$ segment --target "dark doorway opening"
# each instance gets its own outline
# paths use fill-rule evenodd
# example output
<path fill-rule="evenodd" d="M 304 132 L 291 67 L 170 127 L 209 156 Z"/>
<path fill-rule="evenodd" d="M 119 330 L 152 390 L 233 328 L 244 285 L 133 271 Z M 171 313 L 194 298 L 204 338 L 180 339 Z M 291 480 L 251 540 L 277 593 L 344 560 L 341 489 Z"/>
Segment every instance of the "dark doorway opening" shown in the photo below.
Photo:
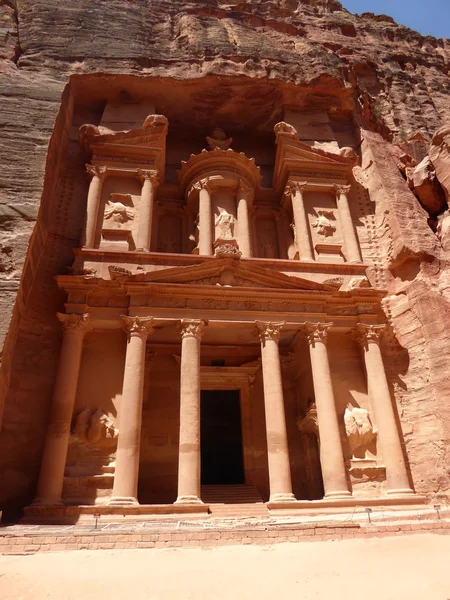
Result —
<path fill-rule="evenodd" d="M 242 436 L 240 406 L 240 395 L 239 390 L 201 390 L 201 485 L 228 485 L 245 483 L 242 446 Z"/>

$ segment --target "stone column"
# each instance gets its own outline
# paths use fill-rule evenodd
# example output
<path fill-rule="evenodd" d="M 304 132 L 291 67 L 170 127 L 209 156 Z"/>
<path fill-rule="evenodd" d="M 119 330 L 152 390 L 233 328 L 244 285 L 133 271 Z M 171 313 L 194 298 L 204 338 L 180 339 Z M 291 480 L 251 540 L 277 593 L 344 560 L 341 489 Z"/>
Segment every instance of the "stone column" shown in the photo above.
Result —
<path fill-rule="evenodd" d="M 363 348 L 365 365 L 367 374 L 368 390 L 378 432 L 378 443 L 386 469 L 387 487 L 387 493 L 393 495 L 414 493 L 410 485 L 401 444 L 385 370 L 380 345 L 380 338 L 385 326 L 367 325 L 359 324 L 356 330 L 356 338 Z"/>
<path fill-rule="evenodd" d="M 251 196 L 252 192 L 251 188 L 242 182 L 240 182 L 237 192 L 237 209 L 238 231 L 238 237 L 239 249 L 244 259 L 252 256 L 251 235 L 249 217 L 249 204 L 251 200 Z"/>
<path fill-rule="evenodd" d="M 303 194 L 306 188 L 306 182 L 295 182 L 289 181 L 285 192 L 291 196 L 295 229 L 296 244 L 300 261 L 314 261 L 314 256 L 310 236 L 308 219 L 305 207 Z"/>
<path fill-rule="evenodd" d="M 202 333 L 205 323 L 201 320 L 190 320 L 186 319 L 181 321 L 181 331 L 182 341 L 181 345 L 180 410 L 179 464 L 178 469 L 178 495 L 176 503 L 197 504 L 202 503 L 200 496 L 201 469 L 200 460 L 200 393 L 201 389 L 200 378 L 200 345 Z"/>
<path fill-rule="evenodd" d="M 309 343 L 316 409 L 320 441 L 320 458 L 325 494 L 325 498 L 340 498 L 352 496 L 348 488 L 343 453 L 329 363 L 327 347 L 327 334 L 331 324 L 311 323 L 306 323 L 302 329 Z"/>
<path fill-rule="evenodd" d="M 119 415 L 119 430 L 113 490 L 110 504 L 120 506 L 138 504 L 137 495 L 140 449 L 140 445 L 144 380 L 147 336 L 153 331 L 151 317 L 146 318 L 122 316 L 123 326 L 127 333 L 127 343 L 122 398 Z"/>
<path fill-rule="evenodd" d="M 100 203 L 101 199 L 102 185 L 107 171 L 106 167 L 101 167 L 87 164 L 86 169 L 88 173 L 92 178 L 89 188 L 87 203 L 85 226 L 84 232 L 82 238 L 82 246 L 86 248 L 93 248 L 95 243 L 95 238 L 97 226 Z"/>
<path fill-rule="evenodd" d="M 292 488 L 287 434 L 280 360 L 278 342 L 283 323 L 267 323 L 257 322 L 256 324 L 261 344 L 265 414 L 268 455 L 268 460 L 270 491 L 270 502 L 284 502 L 295 501 Z"/>
<path fill-rule="evenodd" d="M 41 467 L 36 496 L 33 504 L 40 505 L 53 505 L 62 504 L 62 493 L 65 467 L 78 380 L 84 336 L 91 329 L 90 314 L 64 314 L 58 313 L 57 316 L 63 325 L 64 331 L 53 395 L 47 432 L 41 463 Z"/>
<path fill-rule="evenodd" d="M 348 195 L 352 186 L 335 185 L 336 198 L 342 232 L 347 253 L 347 260 L 351 263 L 362 263 L 361 253 L 353 222 L 349 206 Z"/>
<path fill-rule="evenodd" d="M 157 171 L 147 171 L 138 169 L 138 176 L 142 184 L 141 199 L 136 247 L 138 251 L 151 251 L 151 241 L 154 206 L 154 199 L 156 187 L 158 183 Z"/>
<path fill-rule="evenodd" d="M 199 241 L 198 245 L 199 251 L 199 255 L 213 255 L 212 223 L 212 214 L 210 190 L 207 179 L 204 179 L 194 184 L 193 188 L 199 190 Z"/>

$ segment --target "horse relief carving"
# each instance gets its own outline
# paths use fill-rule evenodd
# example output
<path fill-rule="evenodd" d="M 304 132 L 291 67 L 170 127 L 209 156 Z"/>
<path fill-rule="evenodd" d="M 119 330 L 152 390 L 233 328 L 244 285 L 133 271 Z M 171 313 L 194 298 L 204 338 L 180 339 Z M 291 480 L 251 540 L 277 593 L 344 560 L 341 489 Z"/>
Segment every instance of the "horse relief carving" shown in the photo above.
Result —
<path fill-rule="evenodd" d="M 367 447 L 374 441 L 376 434 L 372 425 L 368 411 L 362 408 L 354 406 L 349 403 L 344 413 L 344 421 L 346 434 L 351 455 L 355 458 L 365 458 Z"/>
<path fill-rule="evenodd" d="M 312 227 L 316 228 L 318 234 L 326 237 L 328 236 L 332 236 L 336 230 L 336 225 L 332 222 L 336 220 L 335 219 L 334 213 L 332 210 L 322 209 L 317 210 L 318 217 L 315 223 L 312 224 Z"/>

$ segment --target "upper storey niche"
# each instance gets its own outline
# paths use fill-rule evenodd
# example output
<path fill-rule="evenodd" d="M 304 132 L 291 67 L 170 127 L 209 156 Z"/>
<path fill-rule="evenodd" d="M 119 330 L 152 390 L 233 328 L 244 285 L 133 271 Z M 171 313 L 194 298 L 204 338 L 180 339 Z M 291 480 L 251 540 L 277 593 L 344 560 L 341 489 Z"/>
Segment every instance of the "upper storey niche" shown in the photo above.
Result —
<path fill-rule="evenodd" d="M 79 128 L 80 143 L 89 161 L 86 166 L 91 179 L 87 200 L 85 225 L 80 244 L 83 253 L 101 252 L 103 263 L 108 255 L 111 263 L 120 264 L 119 255 L 135 253 L 154 257 L 158 254 L 211 256 L 329 264 L 362 263 L 360 244 L 355 226 L 354 194 L 352 170 L 357 156 L 351 147 L 341 148 L 330 119 L 309 114 L 291 109 L 285 109 L 285 117 L 268 130 L 246 130 L 232 122 L 227 129 L 217 126 L 211 113 L 210 128 L 187 124 L 184 130 L 166 115 L 158 114 L 154 103 L 107 104 L 99 125 L 85 124 Z M 346 131 L 340 124 L 341 141 L 351 141 L 351 127 Z"/>

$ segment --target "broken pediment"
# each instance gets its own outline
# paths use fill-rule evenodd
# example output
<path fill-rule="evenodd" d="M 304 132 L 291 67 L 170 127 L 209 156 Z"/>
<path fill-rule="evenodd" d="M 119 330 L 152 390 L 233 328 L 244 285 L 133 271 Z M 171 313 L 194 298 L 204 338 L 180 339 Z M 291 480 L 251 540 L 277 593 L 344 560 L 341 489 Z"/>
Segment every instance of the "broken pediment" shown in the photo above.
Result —
<path fill-rule="evenodd" d="M 154 165 L 160 172 L 164 172 L 166 145 L 166 138 L 168 127 L 168 119 L 162 115 L 149 115 L 145 120 L 141 128 L 121 131 L 115 131 L 104 126 L 82 125 L 79 130 L 79 141 L 82 148 L 91 155 L 93 160 L 105 162 L 112 164 L 117 163 L 121 164 Z"/>
<path fill-rule="evenodd" d="M 316 282 L 286 275 L 277 271 L 267 269 L 256 265 L 248 266 L 235 259 L 216 259 L 196 265 L 183 267 L 177 267 L 126 277 L 126 283 L 178 284 L 185 285 L 206 285 L 226 287 L 259 288 L 328 291 L 333 288 Z"/>
<path fill-rule="evenodd" d="M 292 177 L 313 182 L 317 180 L 323 183 L 338 183 L 347 180 L 350 171 L 354 163 L 354 159 L 346 156 L 341 156 L 315 148 L 299 140 L 297 135 L 289 134 L 282 128 L 275 126 L 277 149 L 273 180 L 273 188 L 279 191 L 283 189 L 288 179 Z"/>

